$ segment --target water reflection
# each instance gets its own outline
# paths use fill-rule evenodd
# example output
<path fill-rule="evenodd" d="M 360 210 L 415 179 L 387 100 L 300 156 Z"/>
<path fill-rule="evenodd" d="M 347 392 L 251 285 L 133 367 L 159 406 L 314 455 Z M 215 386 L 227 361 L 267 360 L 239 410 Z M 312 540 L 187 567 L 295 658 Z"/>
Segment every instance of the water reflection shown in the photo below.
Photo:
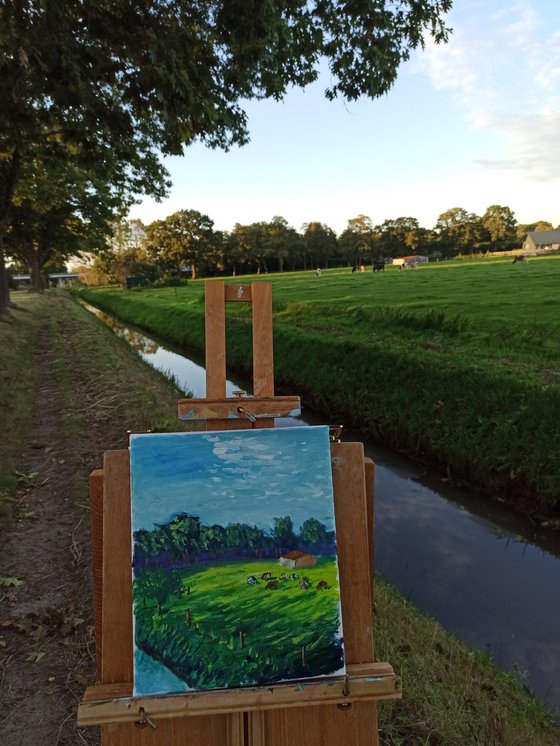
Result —
<path fill-rule="evenodd" d="M 376 462 L 376 568 L 419 608 L 437 618 L 443 626 L 471 645 L 491 654 L 499 665 L 515 673 L 552 708 L 560 712 L 560 537 L 553 532 L 537 527 L 497 503 L 491 503 L 466 490 L 442 481 L 441 477 L 385 448 L 365 443 L 365 453 Z M 171 349 L 167 343 L 161 344 L 89 307 L 135 348 L 143 358 L 160 371 L 172 374 L 182 390 L 198 397 L 205 397 L 205 372 L 202 365 Z M 301 419 L 280 418 L 276 425 L 325 424 L 325 419 L 306 411 Z M 247 382 L 236 378 L 227 382 L 227 396 L 240 387 L 248 391 Z M 347 432 L 344 440 L 363 440 L 358 433 Z"/>
<path fill-rule="evenodd" d="M 177 352 L 173 351 L 167 343 L 163 344 L 145 336 L 142 332 L 124 324 L 113 317 L 86 303 L 82 302 L 83 306 L 102 320 L 120 337 L 129 343 L 145 361 L 164 374 L 173 378 L 180 390 L 197 398 L 205 397 L 206 381 L 205 367 Z M 234 390 L 239 390 L 240 384 L 227 379 L 226 384 L 226 396 L 232 396 Z"/>

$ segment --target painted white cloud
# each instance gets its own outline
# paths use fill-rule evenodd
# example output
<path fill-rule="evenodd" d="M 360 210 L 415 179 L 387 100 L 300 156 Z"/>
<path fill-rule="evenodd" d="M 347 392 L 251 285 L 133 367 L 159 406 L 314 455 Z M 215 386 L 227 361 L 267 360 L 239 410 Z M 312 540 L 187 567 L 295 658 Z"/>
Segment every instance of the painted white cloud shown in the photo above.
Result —
<path fill-rule="evenodd" d="M 418 58 L 418 68 L 428 74 L 435 89 L 449 91 L 457 108 L 473 129 L 486 129 L 496 133 L 505 141 L 502 150 L 493 158 L 479 158 L 474 161 L 483 166 L 500 169 L 516 169 L 529 179 L 549 180 L 558 178 L 560 162 L 559 128 L 560 118 L 560 5 L 550 0 L 523 0 L 513 3 L 503 0 L 463 0 L 449 18 L 454 31 L 447 46 L 428 45 L 425 53 Z"/>

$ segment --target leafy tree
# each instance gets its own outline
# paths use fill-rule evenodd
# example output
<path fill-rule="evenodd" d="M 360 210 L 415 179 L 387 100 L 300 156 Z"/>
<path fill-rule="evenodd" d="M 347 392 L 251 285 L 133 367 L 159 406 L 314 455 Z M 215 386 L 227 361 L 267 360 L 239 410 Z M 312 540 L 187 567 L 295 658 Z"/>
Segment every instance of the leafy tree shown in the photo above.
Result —
<path fill-rule="evenodd" d="M 175 560 L 195 561 L 202 549 L 201 530 L 200 518 L 185 513 L 181 513 L 172 519 L 169 523 L 160 525 L 160 528 L 167 538 L 167 544 Z"/>
<path fill-rule="evenodd" d="M 250 527 L 245 524 L 237 523 L 233 523 L 227 527 L 227 542 L 228 548 L 235 550 L 245 550 L 248 546 L 247 531 Z"/>
<path fill-rule="evenodd" d="M 303 249 L 302 253 L 303 265 L 304 271 L 309 268 L 320 267 L 328 268 L 330 262 L 335 261 L 338 253 L 338 241 L 335 232 L 328 226 L 319 222 L 310 222 L 303 225 Z"/>
<path fill-rule="evenodd" d="M 145 246 L 146 240 L 146 228 L 139 219 L 131 220 L 122 219 L 111 223 L 111 234 L 108 240 L 108 246 L 96 256 L 91 264 L 92 273 L 96 283 L 101 284 L 108 282 L 125 285 L 126 277 L 142 275 L 152 282 L 159 277 L 159 269 L 153 258 L 148 253 Z"/>
<path fill-rule="evenodd" d="M 270 543 L 270 537 L 256 526 L 252 527 L 247 527 L 246 534 L 247 546 L 254 553 L 257 558 L 261 557 L 262 553 L 266 550 Z"/>
<path fill-rule="evenodd" d="M 56 255 L 58 261 L 63 261 L 70 256 L 98 250 L 104 246 L 110 231 L 109 224 L 127 201 L 122 185 L 118 181 L 115 168 L 103 164 L 85 169 L 77 163 L 60 158 L 58 151 L 47 144 L 41 150 L 40 155 L 28 161 L 22 166 L 19 179 L 14 191 L 6 244 L 9 253 L 25 262 L 31 274 L 33 288 L 38 291 L 43 290 L 42 271 L 47 262 Z"/>
<path fill-rule="evenodd" d="M 163 220 L 156 221 L 147 226 L 145 246 L 149 256 L 154 258 L 165 267 L 169 267 L 179 274 L 184 266 L 190 265 L 193 280 L 195 279 L 199 268 L 205 269 L 210 266 L 214 267 L 218 259 L 218 240 L 213 230 L 213 222 L 210 217 L 195 210 L 181 210 L 174 213 Z"/>
<path fill-rule="evenodd" d="M 401 217 L 391 220 L 386 220 L 376 228 L 375 254 L 378 256 L 389 256 L 394 257 L 410 253 L 416 253 L 421 245 L 423 235 L 423 231 L 420 227 L 417 219 L 412 217 Z"/>
<path fill-rule="evenodd" d="M 267 259 L 268 253 L 268 233 L 267 224 L 261 221 L 247 225 L 235 224 L 232 234 L 233 238 L 236 243 L 236 253 L 242 266 L 250 271 L 260 270 L 268 271 Z"/>
<path fill-rule="evenodd" d="M 275 216 L 269 223 L 265 224 L 266 238 L 265 237 L 266 257 L 270 265 L 275 264 L 277 268 L 281 273 L 284 269 L 285 263 L 289 263 L 290 269 L 294 269 L 303 252 L 303 249 L 301 237 L 293 227 L 289 226 L 288 222 L 281 216 Z"/>
<path fill-rule="evenodd" d="M 440 250 L 444 256 L 451 256 L 462 251 L 467 252 L 481 247 L 487 239 L 488 235 L 480 217 L 461 208 L 451 208 L 439 216 L 435 229 L 439 236 Z"/>
<path fill-rule="evenodd" d="M 60 147 L 61 157 L 91 165 L 110 155 L 114 162 L 127 164 L 126 180 L 129 191 L 161 196 L 167 184 L 158 154 L 181 154 L 184 146 L 197 138 L 217 148 L 248 141 L 247 118 L 240 102 L 253 98 L 281 98 L 290 86 L 305 86 L 317 78 L 321 61 L 326 58 L 332 82 L 326 93 L 328 99 L 340 95 L 349 100 L 385 94 L 394 83 L 400 63 L 430 35 L 437 43 L 447 39 L 444 19 L 452 0 L 403 0 L 397 4 L 382 0 L 373 7 L 370 0 L 357 0 L 342 7 L 334 0 L 292 0 L 282 3 L 247 0 L 164 0 L 63 3 L 23 0 L 0 6 L 0 271 L 0 313 L 5 312 L 8 303 L 3 245 L 22 165 L 33 155 L 35 147 L 45 139 Z"/>
<path fill-rule="evenodd" d="M 161 569 L 146 570 L 139 579 L 139 589 L 141 594 L 145 599 L 150 597 L 156 599 L 158 612 L 162 613 L 162 605 L 167 599 L 170 596 L 177 593 L 182 588 L 182 574 L 177 568 L 167 569 Z"/>
<path fill-rule="evenodd" d="M 347 227 L 339 237 L 339 244 L 341 251 L 348 263 L 357 266 L 362 264 L 366 259 L 371 257 L 375 238 L 375 233 L 371 219 L 367 216 L 360 214 L 355 218 L 348 220 Z"/>
<path fill-rule="evenodd" d="M 299 535 L 302 542 L 309 545 L 325 544 L 328 543 L 328 533 L 324 524 L 314 518 L 309 518 L 301 526 Z"/>
<path fill-rule="evenodd" d="M 482 224 L 488 233 L 490 240 L 492 249 L 505 248 L 515 243 L 516 239 L 516 229 L 517 223 L 513 211 L 508 207 L 497 205 L 493 205 L 488 207 L 481 220 Z"/>
<path fill-rule="evenodd" d="M 297 540 L 294 533 L 292 520 L 288 515 L 283 517 L 275 517 L 273 520 L 273 540 L 278 550 L 287 549 L 291 549 L 297 546 Z"/>
<path fill-rule="evenodd" d="M 201 542 L 203 549 L 218 557 L 222 554 L 226 546 L 227 530 L 219 524 L 215 524 L 209 527 L 203 526 L 201 529 Z"/>

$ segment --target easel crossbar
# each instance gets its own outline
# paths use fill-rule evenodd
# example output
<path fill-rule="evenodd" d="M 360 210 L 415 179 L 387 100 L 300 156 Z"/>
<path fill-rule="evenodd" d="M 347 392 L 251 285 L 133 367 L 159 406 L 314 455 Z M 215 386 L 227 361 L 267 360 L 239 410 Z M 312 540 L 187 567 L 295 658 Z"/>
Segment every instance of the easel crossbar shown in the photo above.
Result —
<path fill-rule="evenodd" d="M 178 417 L 182 420 L 243 419 L 248 411 L 255 419 L 297 416 L 301 414 L 300 398 L 293 396 L 264 397 L 260 398 L 246 396 L 226 399 L 178 399 Z"/>
<path fill-rule="evenodd" d="M 189 716 L 226 714 L 230 713 L 302 707 L 331 704 L 350 704 L 354 702 L 372 701 L 401 698 L 400 681 L 387 663 L 369 665 L 358 675 L 348 675 L 344 677 L 305 681 L 251 688 L 189 693 L 170 696 L 157 696 L 103 698 L 104 692 L 110 697 L 115 695 L 115 685 L 98 685 L 87 690 L 86 695 L 78 710 L 78 726 L 87 726 L 138 721 L 141 707 L 155 723 L 159 719 Z"/>

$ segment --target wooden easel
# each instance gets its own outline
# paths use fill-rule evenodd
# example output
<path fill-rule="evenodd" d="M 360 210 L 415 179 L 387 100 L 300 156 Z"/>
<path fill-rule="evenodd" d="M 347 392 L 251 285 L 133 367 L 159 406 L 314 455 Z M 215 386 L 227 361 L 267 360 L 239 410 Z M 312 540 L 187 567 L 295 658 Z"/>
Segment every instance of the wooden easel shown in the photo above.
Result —
<path fill-rule="evenodd" d="M 78 713 L 79 725 L 101 725 L 103 746 L 293 746 L 312 746 L 378 746 L 376 701 L 401 697 L 400 684 L 389 663 L 375 663 L 373 633 L 374 463 L 364 457 L 362 443 L 331 442 L 336 529 L 347 676 L 307 682 L 156 697 L 132 698 L 133 662 L 130 485 L 129 450 L 105 452 L 103 469 L 94 471 L 90 477 L 95 627 L 97 644 L 97 685 L 88 687 Z M 299 412 L 299 397 L 274 397 L 271 285 L 264 282 L 225 285 L 222 280 L 206 282 L 206 399 L 181 399 L 177 405 L 180 419 L 205 419 L 207 430 L 226 430 L 274 426 L 274 418 Z M 226 397 L 225 301 L 252 303 L 253 331 L 253 396 Z"/>

